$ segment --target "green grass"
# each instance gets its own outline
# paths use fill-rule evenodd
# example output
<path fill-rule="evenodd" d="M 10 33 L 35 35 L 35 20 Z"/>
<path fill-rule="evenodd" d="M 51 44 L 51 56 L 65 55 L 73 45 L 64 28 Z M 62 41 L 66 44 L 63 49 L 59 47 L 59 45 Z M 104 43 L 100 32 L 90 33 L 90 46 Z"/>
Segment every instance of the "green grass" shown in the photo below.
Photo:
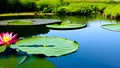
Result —
<path fill-rule="evenodd" d="M 114 5 L 110 5 L 104 10 L 104 14 L 107 18 L 109 16 L 116 17 L 120 16 L 120 5 L 116 4 L 118 5 L 115 4 Z"/>

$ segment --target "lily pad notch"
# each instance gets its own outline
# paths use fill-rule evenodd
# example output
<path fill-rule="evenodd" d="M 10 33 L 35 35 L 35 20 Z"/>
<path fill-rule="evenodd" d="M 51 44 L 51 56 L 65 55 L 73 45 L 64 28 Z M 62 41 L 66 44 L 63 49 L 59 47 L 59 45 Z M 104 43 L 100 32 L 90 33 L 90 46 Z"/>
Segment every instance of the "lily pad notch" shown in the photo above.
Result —
<path fill-rule="evenodd" d="M 113 31 L 116 31 L 120 32 L 120 24 L 106 24 L 101 26 L 103 27 L 102 28 Z"/>
<path fill-rule="evenodd" d="M 42 54 L 48 56 L 60 56 L 64 55 L 77 51 L 77 50 L 79 46 L 79 44 L 78 43 L 74 41 L 68 40 L 66 38 L 52 37 L 42 36 L 44 37 L 41 36 L 37 37 L 39 36 L 34 36 L 36 37 L 29 38 L 22 40 L 19 41 L 15 44 L 11 45 L 11 48 L 15 49 L 19 52 L 20 51 L 26 52 L 28 54 Z"/>

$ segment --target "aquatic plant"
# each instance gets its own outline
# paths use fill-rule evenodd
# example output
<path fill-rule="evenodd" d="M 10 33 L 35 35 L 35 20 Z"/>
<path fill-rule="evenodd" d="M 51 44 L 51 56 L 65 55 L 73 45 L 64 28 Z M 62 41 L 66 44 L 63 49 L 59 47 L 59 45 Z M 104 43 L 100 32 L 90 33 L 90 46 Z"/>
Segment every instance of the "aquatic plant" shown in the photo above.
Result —
<path fill-rule="evenodd" d="M 69 40 L 65 38 L 54 37 L 40 36 L 34 36 L 36 37 L 32 37 L 21 40 L 11 46 L 11 48 L 15 49 L 19 52 L 22 51 L 28 54 L 42 54 L 48 56 L 60 56 L 68 54 L 73 52 L 77 50 L 79 46 L 77 42 Z"/>
<path fill-rule="evenodd" d="M 17 35 L 18 34 L 13 35 L 12 31 L 10 34 L 9 32 L 3 33 L 3 31 L 0 35 L 0 46 L 2 46 L 6 45 L 6 47 L 9 47 L 10 44 L 16 43 L 19 39 L 16 39 Z"/>
<path fill-rule="evenodd" d="M 61 30 L 65 30 L 78 29 L 83 28 L 87 25 L 85 24 L 72 24 L 68 23 L 70 24 L 63 23 L 62 24 L 58 25 L 60 24 L 47 25 L 45 26 L 52 29 Z"/>
<path fill-rule="evenodd" d="M 14 51 L 16 55 L 16 53 L 20 53 L 20 51 L 24 52 L 28 54 L 42 54 L 48 56 L 59 56 L 71 53 L 77 50 L 79 46 L 77 42 L 69 40 L 68 40 L 65 38 L 52 37 L 42 36 L 36 36 L 32 37 L 19 40 L 17 37 L 17 34 L 13 35 L 12 31 L 10 34 L 9 32 L 3 33 L 3 31 L 0 35 L 0 53 L 1 51 L 0 55 L 5 54 L 12 54 L 10 53 L 15 54 L 13 53 Z"/>
<path fill-rule="evenodd" d="M 119 31 L 120 33 L 120 24 L 119 23 L 117 24 L 108 24 L 102 25 L 102 28 L 113 31 Z"/>
<path fill-rule="evenodd" d="M 9 32 L 3 33 L 3 31 L 0 35 L 0 52 L 4 52 L 6 49 L 7 48 L 11 47 L 10 46 L 10 44 L 16 43 L 19 39 L 17 39 L 17 34 L 13 35 L 12 31 L 10 34 Z"/>

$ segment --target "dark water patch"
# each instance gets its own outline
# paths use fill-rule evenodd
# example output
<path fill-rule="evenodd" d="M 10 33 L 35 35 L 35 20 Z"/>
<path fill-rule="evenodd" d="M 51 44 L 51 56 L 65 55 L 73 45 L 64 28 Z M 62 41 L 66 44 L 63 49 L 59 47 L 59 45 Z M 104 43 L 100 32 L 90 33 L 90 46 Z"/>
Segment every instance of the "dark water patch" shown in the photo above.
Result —
<path fill-rule="evenodd" d="M 39 34 L 44 34 L 49 32 L 49 29 L 42 25 L 43 26 L 0 26 L 0 32 L 12 32 L 16 33 L 21 37 L 27 37 Z"/>

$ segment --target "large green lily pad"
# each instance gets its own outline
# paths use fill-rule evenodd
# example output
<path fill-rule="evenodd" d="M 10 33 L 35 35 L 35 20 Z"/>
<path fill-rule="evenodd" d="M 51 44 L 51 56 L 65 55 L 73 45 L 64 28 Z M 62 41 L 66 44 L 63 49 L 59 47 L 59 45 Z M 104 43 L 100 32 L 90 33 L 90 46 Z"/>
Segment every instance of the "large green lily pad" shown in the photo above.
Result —
<path fill-rule="evenodd" d="M 103 27 L 103 28 L 114 31 L 120 31 L 120 24 L 106 24 L 101 26 Z"/>
<path fill-rule="evenodd" d="M 16 19 L 12 20 L 6 20 L 0 21 L 0 26 L 2 26 L 6 25 L 4 26 L 11 25 L 9 26 L 14 25 L 21 25 L 19 26 L 23 25 L 21 26 L 28 25 L 26 26 L 33 25 L 42 25 L 53 24 L 57 23 L 60 24 L 62 22 L 60 20 L 52 19 Z"/>
<path fill-rule="evenodd" d="M 64 29 L 62 30 L 67 29 L 75 29 L 82 28 L 86 26 L 85 24 L 60 24 L 62 25 L 56 24 L 52 24 L 54 25 L 46 25 L 46 27 L 53 29 Z"/>
<path fill-rule="evenodd" d="M 10 56 L 6 55 L 8 56 L 0 56 L 0 68 L 18 68 L 18 65 L 22 63 L 23 63 L 26 58 L 26 56 Z"/>
<path fill-rule="evenodd" d="M 0 56 L 0 68 L 52 68 L 56 68 L 54 64 L 47 60 L 43 58 L 35 56 L 20 56 L 22 55 L 18 56 L 10 56 L 12 55 L 8 56 L 9 55 L 5 56 Z M 36 66 L 37 66 L 38 67 L 36 67 Z"/>
<path fill-rule="evenodd" d="M 44 36 L 46 37 L 42 36 L 44 37 L 34 37 L 18 41 L 16 44 L 10 46 L 13 48 L 17 49 L 19 51 L 20 50 L 25 52 L 29 54 L 43 54 L 47 56 L 59 56 L 67 54 L 73 52 L 77 50 L 79 45 L 74 41 L 68 40 L 64 38 L 52 37 L 48 37 Z"/>
<path fill-rule="evenodd" d="M 30 21 L 20 20 L 14 20 L 16 21 L 11 21 L 7 22 L 7 25 L 30 25 L 34 24 Z"/>
<path fill-rule="evenodd" d="M 47 60 L 46 59 L 34 56 L 29 56 L 31 57 L 27 57 L 27 58 L 23 63 L 19 64 L 18 68 L 56 68 L 56 66 L 54 64 Z"/>

